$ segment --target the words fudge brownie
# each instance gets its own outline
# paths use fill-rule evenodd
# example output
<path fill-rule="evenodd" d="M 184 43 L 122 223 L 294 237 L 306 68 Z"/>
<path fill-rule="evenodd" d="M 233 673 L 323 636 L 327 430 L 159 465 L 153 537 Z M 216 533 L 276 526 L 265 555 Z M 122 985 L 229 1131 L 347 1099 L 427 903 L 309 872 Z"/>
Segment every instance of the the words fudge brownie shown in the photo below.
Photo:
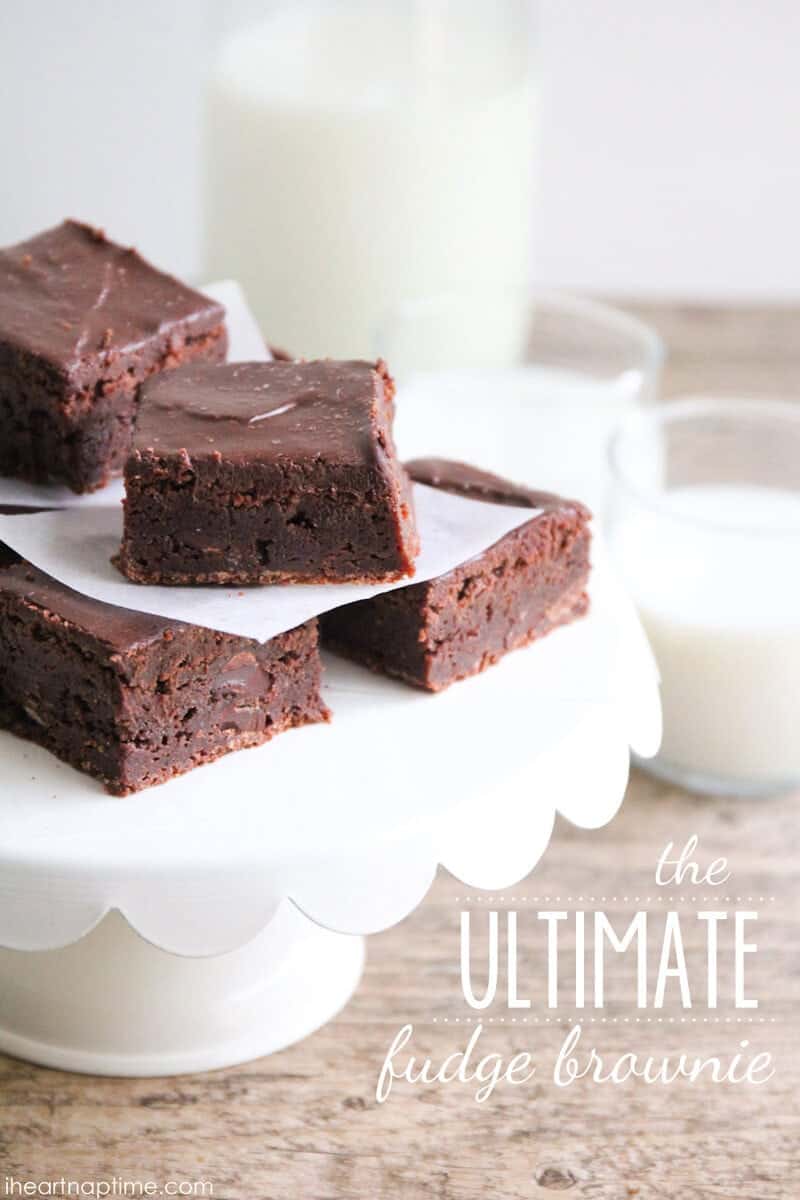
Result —
<path fill-rule="evenodd" d="M 193 368 L 163 376 L 144 385 L 133 448 L 125 469 L 125 531 L 117 564 L 132 581 L 160 584 L 385 581 L 411 575 L 418 546 L 408 477 L 396 457 L 392 435 L 394 385 L 383 363 L 321 361 L 311 362 L 269 362 Z"/>
<path fill-rule="evenodd" d="M 124 795 L 164 781 L 233 750 L 254 746 L 291 727 L 329 719 L 320 695 L 320 667 L 316 623 L 312 621 L 264 643 L 118 608 L 81 596 L 10 554 L 0 555 L 0 726 L 35 742 L 77 768 L 102 781 L 111 793 Z"/>
<path fill-rule="evenodd" d="M 589 573 L 590 513 L 581 504 L 520 486 L 463 464 L 439 460 L 419 460 L 406 465 L 413 480 L 474 499 L 542 510 L 477 557 L 440 577 L 333 610 L 320 617 L 323 643 L 370 667 L 434 692 L 488 667 L 509 652 L 586 613 L 588 606 L 586 587 Z"/>
<path fill-rule="evenodd" d="M 73 221 L 67 222 L 30 240 L 0 252 L 0 473 L 38 482 L 61 481 L 77 492 L 94 491 L 121 470 L 129 449 L 139 383 L 155 372 L 196 360 L 224 361 L 227 342 L 222 306 L 150 266 L 136 251 L 113 244 L 99 231 Z"/>

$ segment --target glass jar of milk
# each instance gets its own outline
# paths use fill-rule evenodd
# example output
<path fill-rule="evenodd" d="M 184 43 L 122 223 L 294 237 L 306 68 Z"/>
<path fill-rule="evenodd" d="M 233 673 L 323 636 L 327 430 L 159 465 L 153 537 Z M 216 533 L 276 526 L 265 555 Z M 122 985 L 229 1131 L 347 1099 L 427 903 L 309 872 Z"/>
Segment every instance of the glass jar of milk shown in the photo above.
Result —
<path fill-rule="evenodd" d="M 800 403 L 694 399 L 669 403 L 629 418 L 610 447 L 613 490 L 608 531 L 611 549 L 638 606 L 661 672 L 664 734 L 660 756 L 643 767 L 700 792 L 758 794 L 786 788 L 800 781 Z"/>
<path fill-rule="evenodd" d="M 534 153 L 530 48 L 531 0 L 294 0 L 276 6 L 262 25 L 234 34 L 222 47 L 209 87 L 206 264 L 209 277 L 233 276 L 242 283 L 268 340 L 298 355 L 367 356 L 377 315 L 399 301 L 467 283 L 506 285 L 528 278 Z"/>

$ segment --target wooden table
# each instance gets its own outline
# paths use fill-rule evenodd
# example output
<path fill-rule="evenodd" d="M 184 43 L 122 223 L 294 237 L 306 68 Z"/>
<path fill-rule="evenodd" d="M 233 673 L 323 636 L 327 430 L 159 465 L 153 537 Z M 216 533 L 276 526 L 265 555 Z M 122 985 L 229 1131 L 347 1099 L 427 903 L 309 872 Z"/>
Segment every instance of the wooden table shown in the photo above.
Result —
<path fill-rule="evenodd" d="M 83 1079 L 0 1058 L 0 1196 L 6 1194 L 4 1179 L 97 1181 L 119 1176 L 132 1180 L 211 1182 L 214 1197 L 292 1200 L 526 1199 L 559 1191 L 600 1200 L 671 1198 L 686 1200 L 775 1200 L 800 1196 L 800 1025 L 797 796 L 761 801 L 699 799 L 634 773 L 620 814 L 606 829 L 586 833 L 559 822 L 551 846 L 533 876 L 502 899 L 472 894 L 442 873 L 424 904 L 403 925 L 371 939 L 364 984 L 340 1018 L 308 1040 L 271 1058 L 217 1073 L 174 1079 L 133 1081 Z M 480 927 L 488 908 L 518 910 L 522 955 L 519 986 L 536 988 L 542 961 L 531 934 L 538 908 L 603 909 L 624 928 L 636 909 L 649 909 L 656 929 L 667 906 L 695 914 L 701 889 L 656 889 L 652 871 L 667 842 L 682 843 L 696 832 L 703 861 L 725 855 L 733 877 L 722 891 L 733 899 L 715 907 L 758 909 L 758 953 L 752 981 L 763 1023 L 741 1024 L 690 1019 L 672 1002 L 660 1020 L 641 1020 L 629 998 L 634 972 L 626 954 L 604 1021 L 592 1008 L 581 1014 L 585 1040 L 610 1060 L 626 1052 L 731 1056 L 741 1037 L 772 1053 L 776 1074 L 763 1086 L 676 1082 L 671 1085 L 578 1083 L 559 1089 L 546 1071 L 526 1086 L 499 1085 L 488 1102 L 477 1104 L 470 1084 L 396 1085 L 385 1104 L 375 1102 L 376 1077 L 389 1044 L 403 1023 L 414 1023 L 414 1051 L 440 1060 L 463 1046 L 477 1015 L 464 1005 L 459 976 L 459 912 L 469 909 Z M 637 307 L 666 337 L 671 355 L 666 390 L 800 395 L 800 310 Z M 482 1053 L 531 1050 L 537 1063 L 550 1064 L 577 1015 L 567 1007 L 550 1014 L 539 995 L 528 1012 L 492 1005 L 482 1035 Z M 686 940 L 691 979 L 703 979 L 704 945 L 695 930 Z M 722 971 L 721 994 L 730 988 L 730 966 Z"/>

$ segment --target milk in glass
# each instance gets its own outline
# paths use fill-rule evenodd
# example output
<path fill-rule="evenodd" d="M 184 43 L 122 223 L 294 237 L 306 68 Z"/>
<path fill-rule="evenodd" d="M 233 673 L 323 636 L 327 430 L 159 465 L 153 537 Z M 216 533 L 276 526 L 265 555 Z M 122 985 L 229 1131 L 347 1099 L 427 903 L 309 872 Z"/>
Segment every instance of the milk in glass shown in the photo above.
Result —
<path fill-rule="evenodd" d="M 766 486 L 725 484 L 682 487 L 664 493 L 666 515 L 657 518 L 633 504 L 612 526 L 612 548 L 639 609 L 661 672 L 664 731 L 660 759 L 688 773 L 743 785 L 800 779 L 800 504 L 800 493 Z"/>
<path fill-rule="evenodd" d="M 209 86 L 206 274 L 239 279 L 269 340 L 299 355 L 373 355 L 380 317 L 397 301 L 458 286 L 523 282 L 528 276 L 534 145 L 528 27 L 529 0 L 321 0 L 284 4 L 258 28 L 238 32 L 223 45 Z"/>

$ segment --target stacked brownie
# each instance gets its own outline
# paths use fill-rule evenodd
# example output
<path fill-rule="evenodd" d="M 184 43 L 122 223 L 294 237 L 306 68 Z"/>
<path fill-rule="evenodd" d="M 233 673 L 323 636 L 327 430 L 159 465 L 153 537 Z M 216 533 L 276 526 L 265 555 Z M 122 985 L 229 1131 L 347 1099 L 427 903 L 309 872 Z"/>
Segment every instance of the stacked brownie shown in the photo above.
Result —
<path fill-rule="evenodd" d="M 400 465 L 393 441 L 394 385 L 385 363 L 289 360 L 225 364 L 226 338 L 223 309 L 87 226 L 69 223 L 0 254 L 0 473 L 40 482 L 58 480 L 79 492 L 97 489 L 122 470 L 126 489 L 123 538 L 115 563 L 136 584 L 250 586 L 298 583 L 394 585 L 362 602 L 333 608 L 320 619 L 324 641 L 339 653 L 432 692 L 485 668 L 500 657 L 586 612 L 590 546 L 589 513 L 580 504 L 520 487 L 471 467 L 435 460 Z M 321 697 L 317 621 L 312 621 L 263 643 L 111 606 L 79 595 L 0 546 L 0 726 L 29 738 L 121 794 L 137 791 L 239 748 L 256 745 L 290 727 L 330 719 Z M 410 480 L 472 499 L 527 509 L 518 527 L 475 559 L 435 579 L 409 584 L 419 550 Z"/>
<path fill-rule="evenodd" d="M 228 344 L 222 306 L 151 266 L 134 250 L 115 245 L 100 231 L 71 220 L 61 225 L 0 253 L 0 474 L 38 482 L 62 482 L 78 494 L 100 488 L 121 471 L 130 446 L 140 383 L 159 372 L 195 361 L 223 362 Z"/>
<path fill-rule="evenodd" d="M 398 462 L 393 442 L 394 386 L 384 363 L 318 361 L 208 365 L 157 378 L 142 388 L 139 421 L 125 471 L 125 526 L 119 566 L 134 582 L 167 584 L 226 584 L 386 582 L 412 575 L 419 542 L 414 523 L 409 477 Z"/>

